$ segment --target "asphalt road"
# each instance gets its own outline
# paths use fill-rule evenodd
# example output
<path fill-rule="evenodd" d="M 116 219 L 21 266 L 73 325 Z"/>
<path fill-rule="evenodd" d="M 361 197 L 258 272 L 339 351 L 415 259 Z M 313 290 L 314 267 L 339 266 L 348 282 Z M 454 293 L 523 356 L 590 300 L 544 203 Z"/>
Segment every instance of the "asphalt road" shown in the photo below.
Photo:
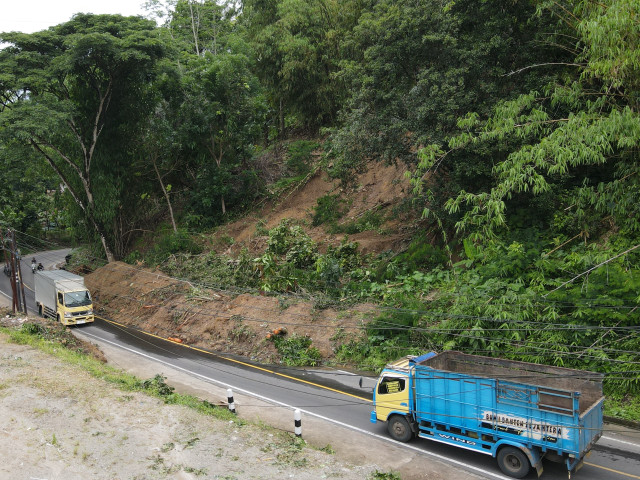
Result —
<path fill-rule="evenodd" d="M 27 304 L 28 313 L 37 314 L 37 309 L 35 304 L 35 300 L 33 288 L 34 282 L 34 276 L 38 273 L 32 273 L 31 268 L 31 259 L 35 257 L 37 262 L 43 264 L 45 270 L 51 270 L 64 261 L 66 256 L 72 249 L 64 249 L 45 251 L 23 258 L 21 264 L 21 271 L 24 284 L 24 290 Z M 9 306 L 11 306 L 11 293 L 10 278 L 3 274 L 0 274 L 0 296 L 9 302 Z"/>
<path fill-rule="evenodd" d="M 348 428 L 356 433 L 394 443 L 387 435 L 384 423 L 371 424 L 369 420 L 371 392 L 374 380 L 337 370 L 293 369 L 253 364 L 246 360 L 177 344 L 144 332 L 129 328 L 106 319 L 99 319 L 93 324 L 74 328 L 74 333 L 97 344 L 123 349 L 140 357 L 177 370 L 188 376 L 259 399 L 273 405 L 298 409 L 308 416 L 313 416 Z M 640 479 L 640 432 L 612 425 L 606 425 L 604 434 L 575 478 L 586 480 Z M 427 457 L 436 458 L 449 464 L 457 470 L 467 470 L 481 477 L 505 479 L 492 457 L 421 439 L 402 446 Z M 567 479 L 567 472 L 563 465 L 545 461 L 543 479 Z M 30 290 L 34 278 L 29 267 L 23 272 L 29 309 L 35 309 L 33 294 Z M 43 252 L 40 257 L 49 259 L 51 265 L 62 260 L 68 251 L 55 252 Z M 0 288 L 5 294 L 10 292 L 8 280 L 4 275 L 0 282 Z M 536 478 L 536 474 L 530 473 L 528 479 Z"/>

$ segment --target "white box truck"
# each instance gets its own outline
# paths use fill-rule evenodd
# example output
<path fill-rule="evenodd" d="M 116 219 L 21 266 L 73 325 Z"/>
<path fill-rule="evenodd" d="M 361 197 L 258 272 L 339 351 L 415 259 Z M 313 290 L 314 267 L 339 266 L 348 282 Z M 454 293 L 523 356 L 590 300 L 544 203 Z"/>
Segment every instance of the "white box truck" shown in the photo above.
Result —
<path fill-rule="evenodd" d="M 64 270 L 56 270 L 52 271 L 41 271 L 34 275 L 35 297 L 38 312 L 41 316 L 53 318 L 65 325 L 78 325 L 93 322 L 94 318 L 92 300 L 89 292 L 85 286 L 83 277 Z"/>

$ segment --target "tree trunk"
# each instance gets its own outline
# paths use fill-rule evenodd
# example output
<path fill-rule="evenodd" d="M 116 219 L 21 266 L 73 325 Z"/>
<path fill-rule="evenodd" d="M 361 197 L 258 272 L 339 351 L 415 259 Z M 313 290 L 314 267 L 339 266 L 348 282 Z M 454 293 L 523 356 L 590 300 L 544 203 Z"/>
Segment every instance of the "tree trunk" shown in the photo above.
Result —
<path fill-rule="evenodd" d="M 282 97 L 280 97 L 279 102 L 279 136 L 280 138 L 284 138 L 285 123 L 284 118 L 284 110 L 283 101 Z"/>
<path fill-rule="evenodd" d="M 198 29 L 196 26 L 196 21 L 193 10 L 193 5 L 191 1 L 189 1 L 190 14 L 191 18 L 192 30 L 194 40 L 194 44 L 196 52 L 196 55 L 199 56 L 200 54 L 198 38 Z M 198 27 L 199 25 L 199 17 L 198 19 Z"/>
<path fill-rule="evenodd" d="M 66 176 L 53 159 L 35 140 L 31 140 L 31 145 L 41 154 L 56 173 L 71 195 L 77 205 L 81 208 L 94 230 L 99 236 L 108 262 L 114 262 L 115 258 L 107 243 L 104 231 L 97 222 L 93 214 L 93 198 L 90 189 L 88 180 L 79 172 L 79 178 L 83 184 L 87 198 L 86 205 L 72 187 Z M 64 155 L 60 154 L 68 163 L 71 163 Z M 51 145 L 46 145 L 50 147 Z"/>
<path fill-rule="evenodd" d="M 153 153 L 152 156 L 152 160 L 155 171 L 166 201 L 167 202 L 171 221 L 174 233 L 177 233 L 177 228 L 170 200 L 169 195 L 165 187 L 157 165 L 157 154 Z"/>

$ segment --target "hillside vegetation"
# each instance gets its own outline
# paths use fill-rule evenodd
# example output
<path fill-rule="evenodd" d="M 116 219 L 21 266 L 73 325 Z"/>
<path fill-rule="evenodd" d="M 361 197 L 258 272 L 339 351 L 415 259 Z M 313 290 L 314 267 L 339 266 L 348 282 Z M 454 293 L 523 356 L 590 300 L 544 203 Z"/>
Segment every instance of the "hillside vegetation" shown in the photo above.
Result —
<path fill-rule="evenodd" d="M 145 319 L 162 310 L 162 330 L 191 327 L 189 342 L 205 341 L 205 328 L 193 314 L 202 301 L 227 327 L 217 331 L 215 348 L 236 351 L 236 344 L 256 339 L 244 353 L 292 364 L 346 363 L 375 370 L 394 356 L 449 349 L 603 372 L 610 411 L 634 417 L 640 385 L 640 213 L 638 8 L 632 0 L 479 2 L 474 0 L 404 2 L 396 0 L 249 0 L 237 2 L 183 0 L 150 2 L 150 19 L 80 14 L 63 24 L 35 34 L 3 33 L 0 39 L 9 45 L 0 52 L 0 142 L 2 205 L 0 224 L 16 229 L 22 251 L 38 250 L 47 234 L 87 246 L 72 262 L 111 270 L 129 265 L 119 282 L 144 271 L 171 278 L 168 289 L 136 288 L 107 296 L 97 283 L 98 304 L 108 310 L 122 298 Z M 253 297 L 250 310 L 234 310 L 245 296 Z M 211 306 L 220 299 L 227 312 Z"/>

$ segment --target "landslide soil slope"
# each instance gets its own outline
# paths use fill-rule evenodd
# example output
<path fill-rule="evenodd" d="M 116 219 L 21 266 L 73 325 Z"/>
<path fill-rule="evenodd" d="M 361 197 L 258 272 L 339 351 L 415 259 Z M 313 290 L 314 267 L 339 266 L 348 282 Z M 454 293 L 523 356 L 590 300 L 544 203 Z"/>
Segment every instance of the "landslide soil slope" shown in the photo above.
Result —
<path fill-rule="evenodd" d="M 277 297 L 246 293 L 237 295 L 213 291 L 195 294 L 189 283 L 170 278 L 157 270 L 115 262 L 107 265 L 86 276 L 86 282 L 94 297 L 96 307 L 111 319 L 178 341 L 216 351 L 236 354 L 267 363 L 278 363 L 281 359 L 273 343 L 268 338 L 274 331 L 285 332 L 287 336 L 307 336 L 325 361 L 333 358 L 336 347 L 359 337 L 363 326 L 375 312 L 372 305 L 361 305 L 344 310 L 314 308 L 313 304 L 291 295 Z M 347 210 L 339 223 L 353 222 L 368 212 L 374 211 L 385 220 L 381 228 L 349 235 L 349 240 L 357 242 L 362 253 L 377 253 L 390 250 L 398 251 L 407 245 L 417 226 L 415 221 L 398 213 L 398 208 L 406 197 L 410 186 L 404 175 L 406 167 L 399 165 L 376 165 L 356 177 L 353 188 L 347 190 L 321 172 L 317 172 L 277 201 L 271 202 L 241 219 L 218 228 L 208 239 L 210 249 L 232 256 L 245 249 L 257 256 L 265 251 L 267 237 L 260 234 L 287 219 L 301 225 L 322 250 L 329 244 L 338 244 L 346 235 L 328 233 L 326 226 L 312 227 L 311 220 L 318 198 L 327 194 L 340 195 Z"/>

